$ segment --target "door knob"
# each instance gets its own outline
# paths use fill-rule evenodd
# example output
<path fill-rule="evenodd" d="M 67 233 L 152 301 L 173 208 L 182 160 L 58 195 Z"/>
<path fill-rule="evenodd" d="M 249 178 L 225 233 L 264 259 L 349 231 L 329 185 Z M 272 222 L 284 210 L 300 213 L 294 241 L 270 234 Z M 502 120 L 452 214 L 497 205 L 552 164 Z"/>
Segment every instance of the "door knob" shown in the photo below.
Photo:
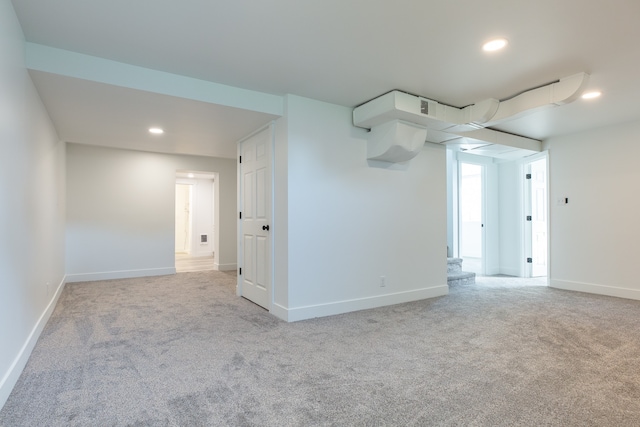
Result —
<path fill-rule="evenodd" d="M 264 230 L 268 231 L 269 229 L 269 225 L 263 225 L 262 228 L 262 230 Z"/>

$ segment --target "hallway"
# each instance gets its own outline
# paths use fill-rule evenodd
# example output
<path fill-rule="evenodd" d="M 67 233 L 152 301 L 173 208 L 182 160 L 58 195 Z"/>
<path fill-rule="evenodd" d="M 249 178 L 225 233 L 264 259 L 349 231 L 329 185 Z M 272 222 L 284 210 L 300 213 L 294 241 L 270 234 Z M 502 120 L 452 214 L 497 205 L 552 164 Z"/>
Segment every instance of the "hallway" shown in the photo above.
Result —
<path fill-rule="evenodd" d="M 211 256 L 199 257 L 191 257 L 190 255 L 182 253 L 176 253 L 176 273 L 204 271 L 214 270 L 214 260 L 213 253 Z"/>

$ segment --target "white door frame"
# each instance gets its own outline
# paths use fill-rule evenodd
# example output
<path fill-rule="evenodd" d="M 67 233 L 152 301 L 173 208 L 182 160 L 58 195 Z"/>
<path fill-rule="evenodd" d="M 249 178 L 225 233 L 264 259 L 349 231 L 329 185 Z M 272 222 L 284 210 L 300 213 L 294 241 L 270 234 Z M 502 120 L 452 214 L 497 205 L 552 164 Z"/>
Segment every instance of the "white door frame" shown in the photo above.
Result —
<path fill-rule="evenodd" d="M 244 264 L 243 239 L 243 222 L 239 215 L 243 208 L 242 177 L 242 165 L 239 161 L 237 169 L 237 247 L 237 259 L 238 271 L 236 290 L 237 296 L 243 296 L 243 277 L 240 273 L 241 269 Z M 270 216 L 269 221 L 272 231 L 275 225 L 274 212 L 274 168 L 275 122 L 273 122 L 261 127 L 237 142 L 237 159 L 241 157 L 242 143 L 269 128 L 270 136 L 270 143 L 267 163 L 269 166 L 268 174 L 271 181 L 270 202 L 269 214 Z M 270 312 L 272 308 L 274 299 L 274 266 L 275 262 L 274 239 L 274 233 L 270 232 L 269 237 L 268 245 L 270 253 L 269 262 L 269 271 L 268 304 L 265 308 Z"/>

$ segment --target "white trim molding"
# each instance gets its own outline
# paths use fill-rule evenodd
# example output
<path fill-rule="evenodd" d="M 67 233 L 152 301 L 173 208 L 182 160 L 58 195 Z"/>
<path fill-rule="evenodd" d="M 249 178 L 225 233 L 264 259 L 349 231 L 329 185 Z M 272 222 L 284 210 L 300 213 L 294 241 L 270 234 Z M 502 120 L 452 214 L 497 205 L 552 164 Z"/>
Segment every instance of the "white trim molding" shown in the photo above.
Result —
<path fill-rule="evenodd" d="M 409 302 L 443 296 L 448 294 L 448 284 L 415 290 L 356 299 L 301 307 L 287 308 L 274 303 L 270 311 L 275 316 L 288 322 L 292 322 L 319 317 L 323 317 L 356 311 L 375 308 Z"/>
<path fill-rule="evenodd" d="M 560 280 L 551 279 L 549 286 L 554 288 L 566 290 L 602 295 L 636 300 L 640 300 L 640 290 L 627 288 L 603 285 Z"/>
<path fill-rule="evenodd" d="M 228 271 L 237 270 L 237 264 L 235 263 L 222 264 L 214 263 L 214 269 L 220 271 Z"/>
<path fill-rule="evenodd" d="M 24 369 L 33 350 L 43 330 L 55 308 L 58 300 L 64 288 L 67 279 L 63 277 L 56 290 L 51 300 L 33 328 L 26 341 L 20 350 L 11 366 L 4 376 L 0 381 L 0 409 L 3 407 L 16 384 L 21 374 Z"/>

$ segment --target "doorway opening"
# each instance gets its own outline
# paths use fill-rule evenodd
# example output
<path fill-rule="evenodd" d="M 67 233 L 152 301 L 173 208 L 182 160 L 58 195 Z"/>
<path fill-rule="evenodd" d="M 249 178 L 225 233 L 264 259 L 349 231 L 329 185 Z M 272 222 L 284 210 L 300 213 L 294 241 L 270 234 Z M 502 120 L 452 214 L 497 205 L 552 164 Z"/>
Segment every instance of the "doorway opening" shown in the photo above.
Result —
<path fill-rule="evenodd" d="M 176 272 L 186 272 L 215 270 L 214 251 L 214 182 L 215 174 L 191 171 L 178 171 L 176 175 L 175 208 L 175 258 Z"/>
<path fill-rule="evenodd" d="M 459 174 L 459 255 L 463 260 L 464 270 L 480 275 L 484 275 L 484 218 L 483 207 L 484 173 L 484 165 L 460 162 Z"/>
<path fill-rule="evenodd" d="M 461 152 L 447 153 L 447 209 L 448 213 L 447 236 L 447 256 L 462 259 L 462 271 L 477 273 L 476 277 L 486 277 L 505 276 L 523 278 L 536 278 L 537 282 L 545 281 L 548 274 L 548 193 L 548 153 L 544 152 L 530 156 L 513 159 L 497 159 Z"/>

